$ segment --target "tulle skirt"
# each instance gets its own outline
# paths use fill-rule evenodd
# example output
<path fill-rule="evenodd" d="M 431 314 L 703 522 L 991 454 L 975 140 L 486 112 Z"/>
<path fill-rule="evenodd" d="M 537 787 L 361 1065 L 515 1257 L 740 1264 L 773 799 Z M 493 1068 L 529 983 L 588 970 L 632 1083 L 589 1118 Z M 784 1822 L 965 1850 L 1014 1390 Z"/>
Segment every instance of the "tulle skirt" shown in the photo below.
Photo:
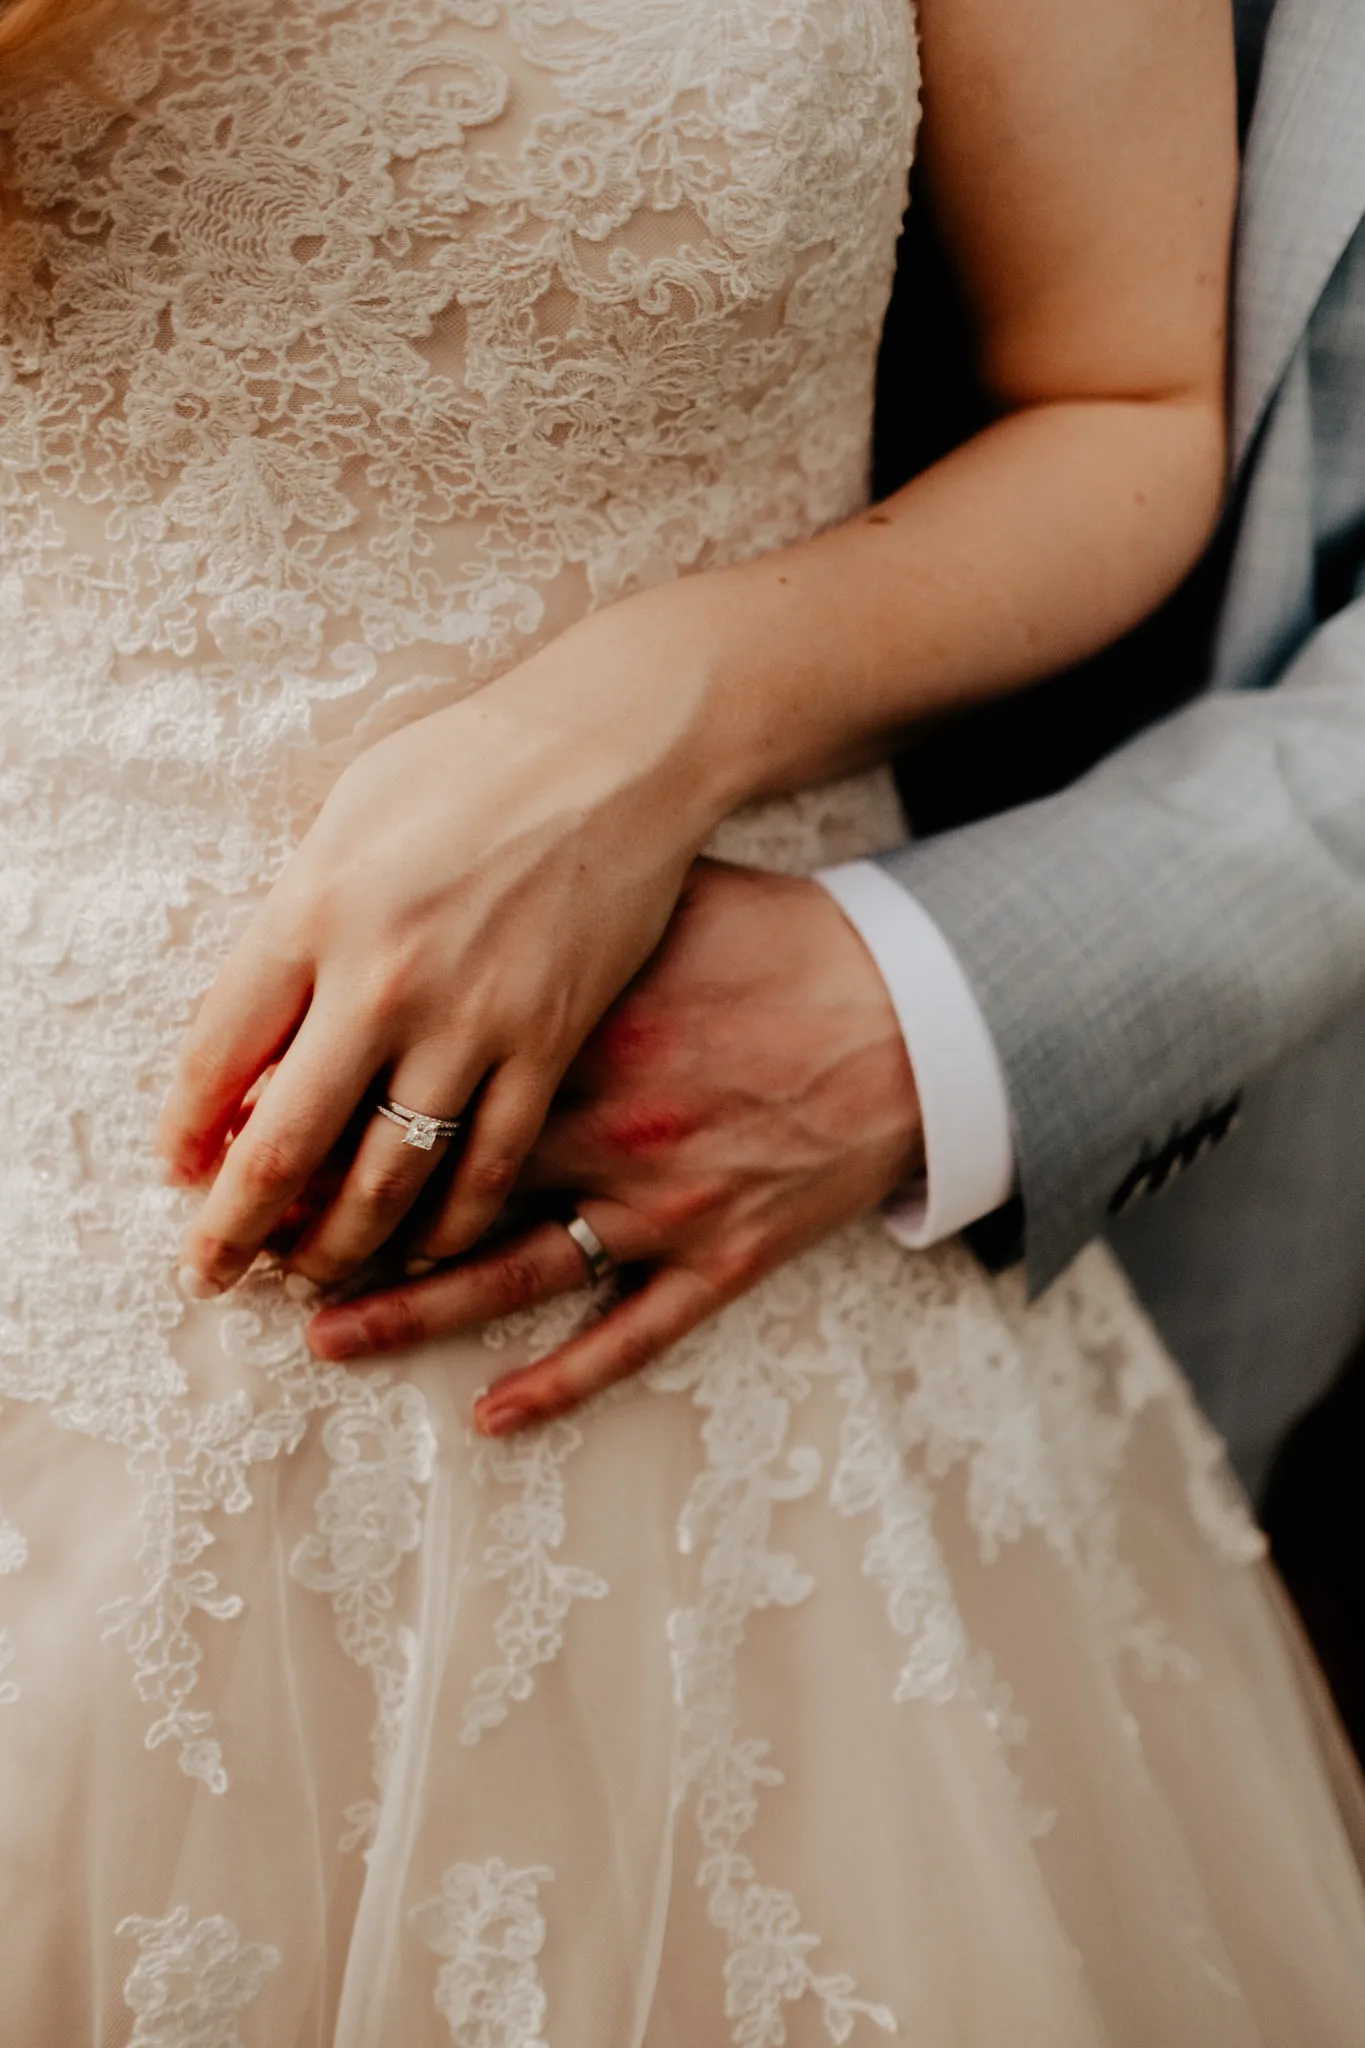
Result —
<path fill-rule="evenodd" d="M 295 1307 L 268 1277 L 237 1303 L 197 1308 L 185 1366 L 195 1394 L 116 1446 L 40 1402 L 9 1401 L 0 1418 L 0 2032 L 7 2048 L 805 2048 L 894 2040 L 931 2048 L 1353 2048 L 1365 2037 L 1365 1938 L 1360 1787 L 1220 1453 L 1106 1253 L 1093 1248 L 1032 1308 L 1016 1275 L 990 1281 L 961 1248 L 906 1254 L 868 1221 L 779 1273 L 646 1376 L 569 1421 L 495 1445 L 467 1432 L 470 1398 L 505 1363 L 555 1342 L 582 1299 L 382 1370 L 310 1367 Z"/>

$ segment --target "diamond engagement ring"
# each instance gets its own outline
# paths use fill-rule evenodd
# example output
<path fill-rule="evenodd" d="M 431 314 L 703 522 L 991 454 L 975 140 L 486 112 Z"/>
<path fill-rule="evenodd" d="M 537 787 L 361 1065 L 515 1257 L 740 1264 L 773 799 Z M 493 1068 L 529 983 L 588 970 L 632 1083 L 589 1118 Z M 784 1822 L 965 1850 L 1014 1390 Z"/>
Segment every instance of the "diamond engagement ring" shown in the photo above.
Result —
<path fill-rule="evenodd" d="M 461 1119 L 427 1116 L 389 1099 L 376 1104 L 376 1112 L 404 1130 L 402 1144 L 426 1151 L 432 1150 L 438 1140 L 453 1138 L 461 1128 Z"/>

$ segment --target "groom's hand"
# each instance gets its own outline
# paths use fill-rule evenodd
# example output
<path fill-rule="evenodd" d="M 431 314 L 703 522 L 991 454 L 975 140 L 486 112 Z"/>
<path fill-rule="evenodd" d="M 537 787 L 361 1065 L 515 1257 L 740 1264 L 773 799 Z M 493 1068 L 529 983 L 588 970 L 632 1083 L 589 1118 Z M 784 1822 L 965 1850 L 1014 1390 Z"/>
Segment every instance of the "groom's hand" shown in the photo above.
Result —
<path fill-rule="evenodd" d="M 918 1099 L 900 1028 L 880 974 L 855 932 L 819 884 L 700 861 L 661 948 L 587 1042 L 526 1165 L 523 1193 L 569 1195 L 626 1276 L 626 1291 L 602 1319 L 546 1358 L 499 1381 L 475 1408 L 476 1427 L 493 1436 L 556 1415 L 641 1367 L 784 1260 L 876 1206 L 923 1160 Z M 309 1344 L 324 1359 L 348 1359 L 392 1351 L 482 1323 L 585 1284 L 585 1257 L 562 1223 L 546 1221 L 513 1240 L 390 1290 L 321 1310 L 310 1325 Z M 429 1259 L 443 1256 L 439 1222 L 416 1248 Z"/>

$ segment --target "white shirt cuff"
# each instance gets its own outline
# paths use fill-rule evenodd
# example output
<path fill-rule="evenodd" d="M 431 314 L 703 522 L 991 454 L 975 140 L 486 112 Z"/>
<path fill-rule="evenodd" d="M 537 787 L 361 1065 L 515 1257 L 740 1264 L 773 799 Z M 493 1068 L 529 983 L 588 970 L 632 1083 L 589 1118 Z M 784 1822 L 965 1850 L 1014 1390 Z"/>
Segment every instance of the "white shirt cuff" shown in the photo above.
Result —
<path fill-rule="evenodd" d="M 995 1045 L 969 982 L 941 931 L 914 896 L 871 861 L 856 861 L 816 874 L 861 937 L 884 979 L 904 1035 L 918 1091 L 925 1143 L 925 1172 L 886 1205 L 884 1212 L 890 1232 L 908 1247 L 924 1249 L 996 1210 L 1010 1197 L 1014 1180 L 1014 1154 L 1008 1094 Z"/>

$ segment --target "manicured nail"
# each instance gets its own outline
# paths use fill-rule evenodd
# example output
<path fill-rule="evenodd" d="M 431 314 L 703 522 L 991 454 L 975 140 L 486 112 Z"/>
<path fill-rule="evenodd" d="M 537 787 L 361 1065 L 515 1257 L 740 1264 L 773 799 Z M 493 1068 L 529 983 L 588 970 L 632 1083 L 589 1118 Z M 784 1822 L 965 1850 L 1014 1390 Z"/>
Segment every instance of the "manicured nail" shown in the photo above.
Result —
<path fill-rule="evenodd" d="M 202 1274 L 186 1264 L 179 1269 L 178 1282 L 182 1294 L 191 1301 L 200 1302 L 216 1298 L 224 1292 L 223 1284 Z"/>
<path fill-rule="evenodd" d="M 307 1303 L 316 1299 L 320 1291 L 317 1283 L 302 1273 L 295 1271 L 288 1274 L 283 1282 L 285 1294 L 298 1303 Z"/>
<path fill-rule="evenodd" d="M 417 1278 L 424 1277 L 435 1269 L 438 1262 L 434 1258 L 423 1256 L 414 1256 L 405 1262 L 404 1271 L 408 1277 Z"/>

